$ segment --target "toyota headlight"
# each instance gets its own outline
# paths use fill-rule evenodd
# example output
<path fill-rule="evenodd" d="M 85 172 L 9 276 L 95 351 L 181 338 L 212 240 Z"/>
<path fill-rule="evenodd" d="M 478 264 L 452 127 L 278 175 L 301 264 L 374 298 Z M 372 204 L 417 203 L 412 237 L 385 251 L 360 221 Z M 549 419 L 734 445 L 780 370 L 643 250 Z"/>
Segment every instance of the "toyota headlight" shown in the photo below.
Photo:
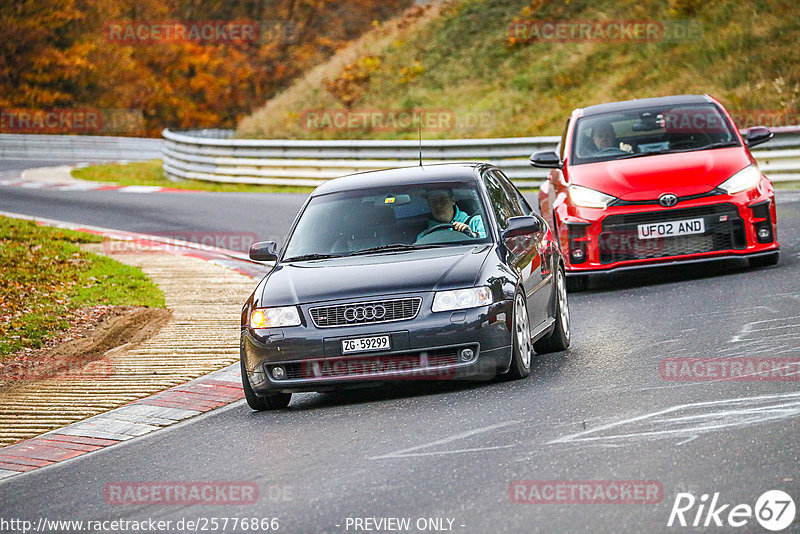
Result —
<path fill-rule="evenodd" d="M 733 194 L 748 190 L 757 186 L 761 179 L 761 171 L 754 165 L 749 165 L 728 179 L 718 186 L 729 194 Z"/>
<path fill-rule="evenodd" d="M 255 309 L 251 314 L 250 319 L 250 327 L 256 329 L 283 327 L 297 326 L 301 325 L 300 314 L 295 306 L 288 307 L 266 308 Z"/>
<path fill-rule="evenodd" d="M 466 289 L 437 292 L 434 297 L 432 308 L 432 312 L 448 311 L 480 307 L 491 303 L 492 299 L 489 287 L 479 287 Z"/>
<path fill-rule="evenodd" d="M 592 208 L 598 208 L 605 209 L 612 201 L 616 200 L 616 198 L 596 190 L 576 185 L 570 185 L 568 188 L 570 198 L 573 203 L 578 206 Z"/>

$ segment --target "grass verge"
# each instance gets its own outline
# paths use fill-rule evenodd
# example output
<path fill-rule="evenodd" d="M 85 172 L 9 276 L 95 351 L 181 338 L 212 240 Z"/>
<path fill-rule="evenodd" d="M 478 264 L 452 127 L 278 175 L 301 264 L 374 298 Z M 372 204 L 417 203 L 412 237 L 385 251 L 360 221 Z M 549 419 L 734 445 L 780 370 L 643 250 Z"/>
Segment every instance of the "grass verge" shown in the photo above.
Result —
<path fill-rule="evenodd" d="M 171 188 L 220 192 L 293 192 L 309 193 L 315 188 L 302 186 L 255 185 L 247 184 L 229 184 L 189 180 L 178 182 L 172 182 L 163 174 L 162 163 L 159 159 L 150 161 L 121 164 L 117 163 L 94 165 L 75 169 L 70 172 L 74 178 L 83 180 L 107 182 L 125 186 L 132 185 L 158 186 Z"/>
<path fill-rule="evenodd" d="M 102 237 L 90 234 L 62 229 L 39 226 L 35 222 L 0 217 L 0 266 L 4 275 L 0 281 L 0 359 L 23 348 L 39 348 L 54 333 L 68 328 L 76 310 L 97 305 L 127 305 L 163 308 L 165 304 L 163 293 L 140 269 L 122 264 L 107 257 L 83 251 L 78 246 L 82 243 L 102 242 Z"/>

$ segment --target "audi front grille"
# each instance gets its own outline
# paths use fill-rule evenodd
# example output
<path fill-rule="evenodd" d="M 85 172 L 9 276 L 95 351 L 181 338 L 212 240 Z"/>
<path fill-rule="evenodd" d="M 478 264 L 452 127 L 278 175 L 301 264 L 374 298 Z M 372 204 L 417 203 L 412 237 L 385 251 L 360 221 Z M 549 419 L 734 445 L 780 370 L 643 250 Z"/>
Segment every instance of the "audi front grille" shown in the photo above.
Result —
<path fill-rule="evenodd" d="M 603 221 L 598 246 L 600 262 L 604 264 L 630 260 L 659 258 L 717 251 L 746 248 L 745 228 L 737 207 L 732 204 L 722 203 L 707 206 L 607 216 Z M 701 217 L 704 219 L 706 231 L 702 234 L 667 237 L 642 240 L 638 238 L 638 224 L 661 223 Z"/>
<path fill-rule="evenodd" d="M 417 316 L 421 306 L 422 299 L 418 297 L 375 301 L 310 308 L 310 313 L 315 326 L 322 328 L 345 326 L 353 326 L 366 324 L 381 323 L 412 319 Z"/>

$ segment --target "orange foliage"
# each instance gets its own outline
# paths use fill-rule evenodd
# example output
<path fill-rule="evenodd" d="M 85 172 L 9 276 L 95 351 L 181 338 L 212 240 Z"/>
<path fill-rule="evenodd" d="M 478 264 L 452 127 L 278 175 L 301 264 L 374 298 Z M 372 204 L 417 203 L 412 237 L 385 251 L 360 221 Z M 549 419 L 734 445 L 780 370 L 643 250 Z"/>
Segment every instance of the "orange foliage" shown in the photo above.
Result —
<path fill-rule="evenodd" d="M 369 30 L 374 20 L 385 20 L 411 5 L 409 0 L 197 0 L 40 0 L 3 0 L 0 9 L 0 95 L 0 108 L 94 108 L 104 110 L 133 110 L 144 118 L 138 135 L 158 135 L 162 128 L 235 127 L 237 118 L 262 104 L 304 71 L 327 58 L 348 41 Z M 188 40 L 115 40 L 109 36 L 109 24 L 139 24 L 215 21 L 246 24 L 255 21 L 260 39 L 227 39 L 203 42 Z"/>

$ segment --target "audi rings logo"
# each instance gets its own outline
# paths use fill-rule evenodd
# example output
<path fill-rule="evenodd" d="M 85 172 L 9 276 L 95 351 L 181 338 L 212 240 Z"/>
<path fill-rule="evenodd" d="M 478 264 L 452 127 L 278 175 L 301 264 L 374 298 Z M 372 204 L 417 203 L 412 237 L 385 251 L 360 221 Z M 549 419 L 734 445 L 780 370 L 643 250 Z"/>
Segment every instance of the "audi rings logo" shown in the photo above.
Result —
<path fill-rule="evenodd" d="M 344 315 L 345 319 L 349 322 L 362 321 L 375 321 L 384 319 L 386 317 L 387 311 L 383 305 L 377 304 L 379 305 L 362 305 L 350 307 L 345 310 Z"/>
<path fill-rule="evenodd" d="M 679 198 L 675 194 L 669 193 L 664 193 L 659 198 L 659 202 L 662 206 L 667 207 L 671 207 L 677 204 Z"/>

